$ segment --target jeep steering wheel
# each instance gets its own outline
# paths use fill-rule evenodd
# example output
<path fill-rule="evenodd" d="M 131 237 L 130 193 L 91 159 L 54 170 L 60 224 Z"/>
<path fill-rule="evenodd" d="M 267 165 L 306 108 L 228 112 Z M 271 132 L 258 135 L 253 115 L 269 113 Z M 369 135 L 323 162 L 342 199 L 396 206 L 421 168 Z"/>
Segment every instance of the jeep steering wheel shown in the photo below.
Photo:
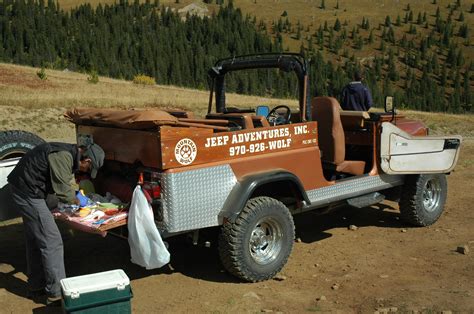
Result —
<path fill-rule="evenodd" d="M 274 126 L 279 125 L 288 124 L 290 123 L 291 115 L 291 110 L 288 106 L 284 105 L 278 105 L 271 110 L 267 116 L 267 119 L 270 124 Z M 281 109 L 285 110 L 283 113 Z"/>

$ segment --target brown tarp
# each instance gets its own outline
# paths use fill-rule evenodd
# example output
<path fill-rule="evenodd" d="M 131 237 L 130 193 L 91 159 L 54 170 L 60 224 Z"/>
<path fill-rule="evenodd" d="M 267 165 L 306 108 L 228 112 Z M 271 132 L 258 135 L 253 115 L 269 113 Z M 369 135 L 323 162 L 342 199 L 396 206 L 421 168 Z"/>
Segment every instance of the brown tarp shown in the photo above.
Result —
<path fill-rule="evenodd" d="M 126 110 L 108 109 L 86 108 L 74 108 L 74 109 L 67 111 L 64 115 L 66 119 L 75 124 L 92 125 L 107 125 L 130 129 L 147 129 L 165 125 L 176 125 L 179 119 L 164 111 L 156 109 L 150 110 Z"/>

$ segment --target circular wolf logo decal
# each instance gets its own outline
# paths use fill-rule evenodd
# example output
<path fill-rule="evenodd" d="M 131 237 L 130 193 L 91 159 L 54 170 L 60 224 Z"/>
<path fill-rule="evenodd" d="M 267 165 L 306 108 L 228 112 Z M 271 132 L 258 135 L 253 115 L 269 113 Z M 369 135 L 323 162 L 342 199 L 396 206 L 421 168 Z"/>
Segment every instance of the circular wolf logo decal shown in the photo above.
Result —
<path fill-rule="evenodd" d="M 188 165 L 192 163 L 194 161 L 197 154 L 197 147 L 195 143 L 190 139 L 184 138 L 186 139 L 182 139 L 176 144 L 174 152 L 175 152 L 175 157 L 178 162 L 183 165 Z"/>

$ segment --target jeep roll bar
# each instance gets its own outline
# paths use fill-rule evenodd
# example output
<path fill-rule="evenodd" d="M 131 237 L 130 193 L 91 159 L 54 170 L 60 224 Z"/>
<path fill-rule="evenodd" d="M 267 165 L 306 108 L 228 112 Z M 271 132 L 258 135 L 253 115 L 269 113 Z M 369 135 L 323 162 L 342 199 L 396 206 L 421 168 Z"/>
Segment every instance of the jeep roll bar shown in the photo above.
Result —
<path fill-rule="evenodd" d="M 302 121 L 311 120 L 311 103 L 309 97 L 309 70 L 307 62 L 301 54 L 295 53 L 263 53 L 259 54 L 254 54 L 238 56 L 218 60 L 212 68 L 207 72 L 210 79 L 210 96 L 209 100 L 208 115 L 212 109 L 212 101 L 214 89 L 216 96 L 216 113 L 227 113 L 225 101 L 225 75 L 230 72 L 251 69 L 276 68 L 286 72 L 294 71 L 298 79 L 299 101 L 300 113 L 306 113 L 301 116 Z"/>

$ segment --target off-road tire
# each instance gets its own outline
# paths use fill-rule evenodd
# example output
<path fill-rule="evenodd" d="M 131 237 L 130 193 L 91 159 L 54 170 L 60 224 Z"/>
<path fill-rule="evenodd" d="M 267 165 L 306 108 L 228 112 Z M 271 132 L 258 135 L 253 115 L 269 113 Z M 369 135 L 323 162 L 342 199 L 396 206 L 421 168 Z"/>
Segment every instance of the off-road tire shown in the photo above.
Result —
<path fill-rule="evenodd" d="M 423 174 L 419 175 L 411 175 L 406 177 L 399 203 L 401 218 L 406 222 L 416 226 L 428 226 L 436 222 L 442 214 L 446 200 L 447 194 L 447 182 L 445 174 Z"/>
<path fill-rule="evenodd" d="M 229 221 L 224 222 L 219 239 L 219 254 L 223 265 L 228 272 L 237 277 L 250 282 L 256 282 L 269 279 L 276 275 L 285 265 L 292 250 L 295 235 L 293 219 L 287 207 L 278 200 L 268 197 L 258 197 L 249 200 L 245 207 L 233 223 Z"/>
<path fill-rule="evenodd" d="M 45 141 L 36 135 L 30 132 L 15 130 L 10 131 L 0 131 L 0 160 L 8 159 L 10 158 L 21 157 L 36 146 L 45 142 Z"/>

